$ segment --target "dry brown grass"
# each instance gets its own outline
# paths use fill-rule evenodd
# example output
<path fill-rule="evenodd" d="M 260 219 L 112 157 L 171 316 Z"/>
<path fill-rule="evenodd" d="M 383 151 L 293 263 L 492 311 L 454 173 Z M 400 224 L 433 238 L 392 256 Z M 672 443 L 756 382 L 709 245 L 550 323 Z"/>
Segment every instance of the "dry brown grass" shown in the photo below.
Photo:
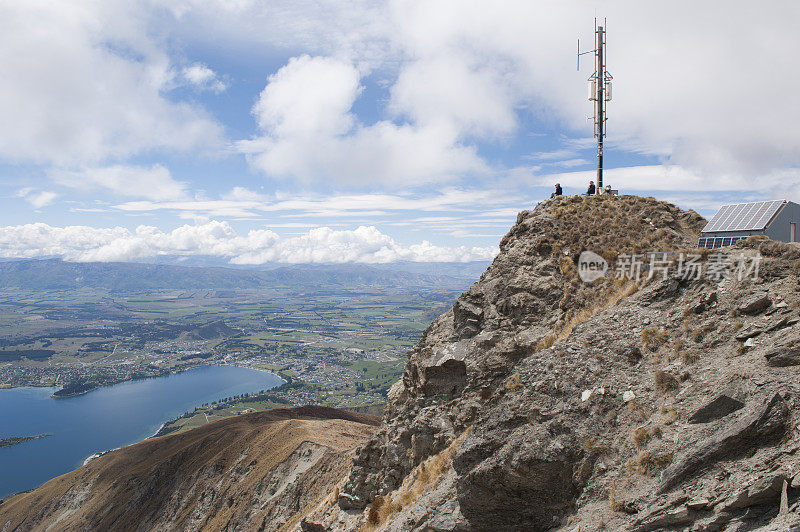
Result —
<path fill-rule="evenodd" d="M 613 483 L 611 488 L 609 490 L 609 497 L 608 495 L 610 509 L 614 512 L 620 512 L 624 511 L 624 505 L 617 500 L 616 495 L 616 483 Z"/>
<path fill-rule="evenodd" d="M 620 283 L 613 283 L 606 298 L 602 298 L 591 305 L 587 307 L 568 313 L 568 319 L 552 333 L 544 337 L 537 345 L 536 350 L 549 348 L 556 344 L 561 342 L 569 337 L 574 329 L 601 311 L 616 305 L 620 300 L 633 294 L 639 289 L 639 285 L 632 281 Z"/>
<path fill-rule="evenodd" d="M 506 383 L 506 388 L 513 391 L 522 386 L 519 373 L 511 375 Z"/>
<path fill-rule="evenodd" d="M 634 400 L 629 402 L 631 414 L 636 416 L 640 422 L 646 421 L 650 417 L 650 413 L 636 400 Z"/>
<path fill-rule="evenodd" d="M 670 357 L 670 361 L 675 359 L 677 356 L 685 364 L 692 364 L 698 361 L 700 357 L 697 351 L 687 349 L 686 342 L 681 338 L 673 340 L 672 347 L 673 356 Z"/>
<path fill-rule="evenodd" d="M 398 489 L 383 497 L 378 497 L 368 509 L 364 526 L 360 527 L 362 532 L 371 532 L 378 529 L 392 518 L 396 514 L 416 502 L 428 489 L 435 487 L 442 475 L 451 467 L 453 458 L 471 431 L 471 427 L 466 430 L 445 449 L 439 453 L 428 458 L 411 471 Z"/>
<path fill-rule="evenodd" d="M 717 327 L 712 323 L 707 323 L 693 331 L 691 336 L 694 342 L 699 343 L 703 341 L 707 335 L 711 332 Z"/>
<path fill-rule="evenodd" d="M 661 470 L 668 466 L 673 460 L 673 453 L 663 453 L 659 454 L 646 451 L 641 451 L 636 458 L 628 462 L 628 467 L 629 473 L 636 473 L 647 476 L 653 476 Z"/>
<path fill-rule="evenodd" d="M 644 351 L 656 352 L 662 346 L 667 343 L 669 336 L 667 332 L 663 329 L 653 328 L 646 328 L 642 330 L 640 340 Z"/>
<path fill-rule="evenodd" d="M 685 350 L 681 352 L 681 361 L 685 364 L 692 364 L 696 362 L 700 359 L 700 355 L 695 351 L 691 351 Z"/>
<path fill-rule="evenodd" d="M 659 421 L 665 425 L 670 425 L 676 421 L 679 417 L 679 416 L 675 408 L 671 406 L 667 407 L 662 407 L 661 412 L 662 416 Z"/>
<path fill-rule="evenodd" d="M 632 432 L 631 437 L 632 440 L 637 449 L 640 449 L 645 446 L 651 437 L 649 431 L 644 427 L 639 427 Z"/>
<path fill-rule="evenodd" d="M 538 349 L 551 347 L 570 335 L 574 327 L 584 322 L 598 312 L 633 294 L 643 286 L 634 282 L 607 278 L 591 283 L 582 283 L 577 274 L 576 260 L 582 250 L 591 250 L 598 253 L 611 263 L 622 254 L 639 253 L 656 250 L 676 251 L 686 246 L 686 240 L 693 240 L 704 223 L 699 216 L 683 212 L 672 206 L 651 198 L 624 196 L 617 197 L 605 196 L 591 197 L 576 196 L 560 199 L 549 204 L 548 211 L 554 218 L 546 238 L 541 238 L 539 251 L 552 256 L 563 283 L 561 300 L 557 303 L 567 318 L 539 343 Z"/>
<path fill-rule="evenodd" d="M 593 455 L 600 456 L 609 454 L 612 452 L 612 448 L 605 444 L 597 444 L 594 439 L 584 439 L 584 445 L 588 452 Z"/>
<path fill-rule="evenodd" d="M 656 389 L 662 393 L 672 392 L 679 388 L 679 384 L 677 378 L 673 375 L 662 370 L 658 370 L 654 372 L 654 381 Z"/>
<path fill-rule="evenodd" d="M 372 503 L 369 508 L 367 515 L 367 523 L 371 525 L 379 525 L 381 521 L 381 517 L 380 512 L 384 505 L 385 501 L 384 497 L 378 496 Z"/>
<path fill-rule="evenodd" d="M 746 353 L 748 349 L 744 342 L 738 342 L 737 349 L 737 354 L 742 355 Z"/>

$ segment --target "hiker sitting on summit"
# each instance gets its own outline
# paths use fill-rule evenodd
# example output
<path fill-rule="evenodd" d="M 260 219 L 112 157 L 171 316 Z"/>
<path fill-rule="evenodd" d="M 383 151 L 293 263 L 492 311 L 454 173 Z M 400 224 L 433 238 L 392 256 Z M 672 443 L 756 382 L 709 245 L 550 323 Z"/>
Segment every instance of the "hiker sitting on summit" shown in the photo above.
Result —
<path fill-rule="evenodd" d="M 555 183 L 555 192 L 551 194 L 551 199 L 555 197 L 560 196 L 564 193 L 563 192 L 561 185 L 559 183 Z"/>
<path fill-rule="evenodd" d="M 595 181 L 590 181 L 590 182 L 586 195 L 594 195 L 596 192 L 596 188 L 594 182 Z"/>

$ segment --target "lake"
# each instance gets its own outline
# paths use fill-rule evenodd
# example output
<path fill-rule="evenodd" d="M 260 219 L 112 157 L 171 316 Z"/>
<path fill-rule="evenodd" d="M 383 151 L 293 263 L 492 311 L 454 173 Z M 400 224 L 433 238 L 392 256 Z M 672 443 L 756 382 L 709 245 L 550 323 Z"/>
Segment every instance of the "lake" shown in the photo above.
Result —
<path fill-rule="evenodd" d="M 205 366 L 174 375 L 126 382 L 98 389 L 77 397 L 54 399 L 50 397 L 55 389 L 28 387 L 0 390 L 0 438 L 48 433 L 52 436 L 0 449 L 0 498 L 21 491 L 37 487 L 48 480 L 81 466 L 85 459 L 96 452 L 108 450 L 138 442 L 154 434 L 164 422 L 202 404 L 232 396 L 274 388 L 284 382 L 272 373 L 232 366 Z"/>

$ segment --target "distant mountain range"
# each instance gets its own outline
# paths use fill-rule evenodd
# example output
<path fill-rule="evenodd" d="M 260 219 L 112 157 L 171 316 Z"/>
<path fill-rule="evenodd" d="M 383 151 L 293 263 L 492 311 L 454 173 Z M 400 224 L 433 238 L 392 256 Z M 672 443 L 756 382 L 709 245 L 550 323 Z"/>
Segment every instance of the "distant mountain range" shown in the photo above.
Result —
<path fill-rule="evenodd" d="M 384 265 L 377 267 L 358 264 L 285 266 L 267 270 L 254 270 L 220 267 L 198 267 L 163 264 L 76 262 L 68 262 L 57 259 L 17 260 L 0 262 L 0 288 L 53 289 L 97 288 L 115 290 L 179 289 L 294 288 L 309 290 L 384 288 L 411 288 L 466 289 L 486 267 L 486 263 L 468 263 L 464 265 L 430 264 L 430 273 L 426 273 L 424 265 L 415 266 L 413 271 L 404 271 L 399 268 L 411 269 L 408 264 L 401 264 L 396 271 Z"/>

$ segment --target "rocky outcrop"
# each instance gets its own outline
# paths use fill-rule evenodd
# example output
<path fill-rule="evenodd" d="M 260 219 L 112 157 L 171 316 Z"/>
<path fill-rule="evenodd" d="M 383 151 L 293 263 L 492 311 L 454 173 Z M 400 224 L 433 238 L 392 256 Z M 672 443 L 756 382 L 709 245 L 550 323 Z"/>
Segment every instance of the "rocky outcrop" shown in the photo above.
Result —
<path fill-rule="evenodd" d="M 800 355 L 800 247 L 754 237 L 713 253 L 694 248 L 703 221 L 697 214 L 647 197 L 557 197 L 519 215 L 491 266 L 451 309 L 433 322 L 410 354 L 402 377 L 389 391 L 382 425 L 377 431 L 345 425 L 304 432 L 289 423 L 271 434 L 294 435 L 291 446 L 264 439 L 228 454 L 225 432 L 169 448 L 140 447 L 158 456 L 157 465 L 130 477 L 107 476 L 90 466 L 63 486 L 57 478 L 44 486 L 49 496 L 19 496 L 0 507 L 0 522 L 19 523 L 10 509 L 36 524 L 60 516 L 70 526 L 83 515 L 93 516 L 96 528 L 114 528 L 126 508 L 135 508 L 144 529 L 166 523 L 171 528 L 236 529 L 249 526 L 318 532 L 336 530 L 471 532 L 488 531 L 692 530 L 697 531 L 791 530 L 800 525 Z M 587 250 L 610 263 L 610 276 L 582 282 L 578 258 Z M 707 265 L 733 264 L 714 275 L 687 273 L 686 266 L 698 258 Z M 735 267 L 760 256 L 758 275 L 738 276 Z M 107 506 L 97 489 L 123 493 L 125 502 Z M 269 466 L 251 457 L 254 448 L 269 449 Z M 643 276 L 633 281 L 613 274 L 639 268 Z M 347 449 L 363 441 L 351 461 Z M 662 269 L 671 258 L 673 269 Z"/>
<path fill-rule="evenodd" d="M 350 475 L 339 493 L 338 506 L 307 517 L 325 530 L 353 530 L 366 525 L 381 530 L 642 530 L 673 529 L 713 530 L 762 527 L 778 516 L 789 524 L 800 506 L 800 490 L 789 481 L 784 495 L 781 482 L 800 473 L 800 440 L 794 426 L 800 388 L 795 342 L 800 304 L 796 247 L 754 237 L 723 253 L 752 259 L 763 248 L 759 277 L 738 279 L 736 275 L 680 277 L 675 270 L 648 276 L 649 260 L 644 256 L 640 282 L 614 279 L 613 259 L 624 254 L 662 252 L 695 253 L 696 238 L 704 222 L 698 215 L 652 199 L 628 197 L 577 197 L 551 200 L 523 213 L 501 243 L 499 255 L 477 283 L 428 328 L 410 355 L 403 377 L 390 391 L 382 429 L 357 452 Z M 577 275 L 579 255 L 589 249 L 612 263 L 612 276 L 584 284 Z M 445 473 L 411 498 L 406 485 L 457 443 Z"/>

